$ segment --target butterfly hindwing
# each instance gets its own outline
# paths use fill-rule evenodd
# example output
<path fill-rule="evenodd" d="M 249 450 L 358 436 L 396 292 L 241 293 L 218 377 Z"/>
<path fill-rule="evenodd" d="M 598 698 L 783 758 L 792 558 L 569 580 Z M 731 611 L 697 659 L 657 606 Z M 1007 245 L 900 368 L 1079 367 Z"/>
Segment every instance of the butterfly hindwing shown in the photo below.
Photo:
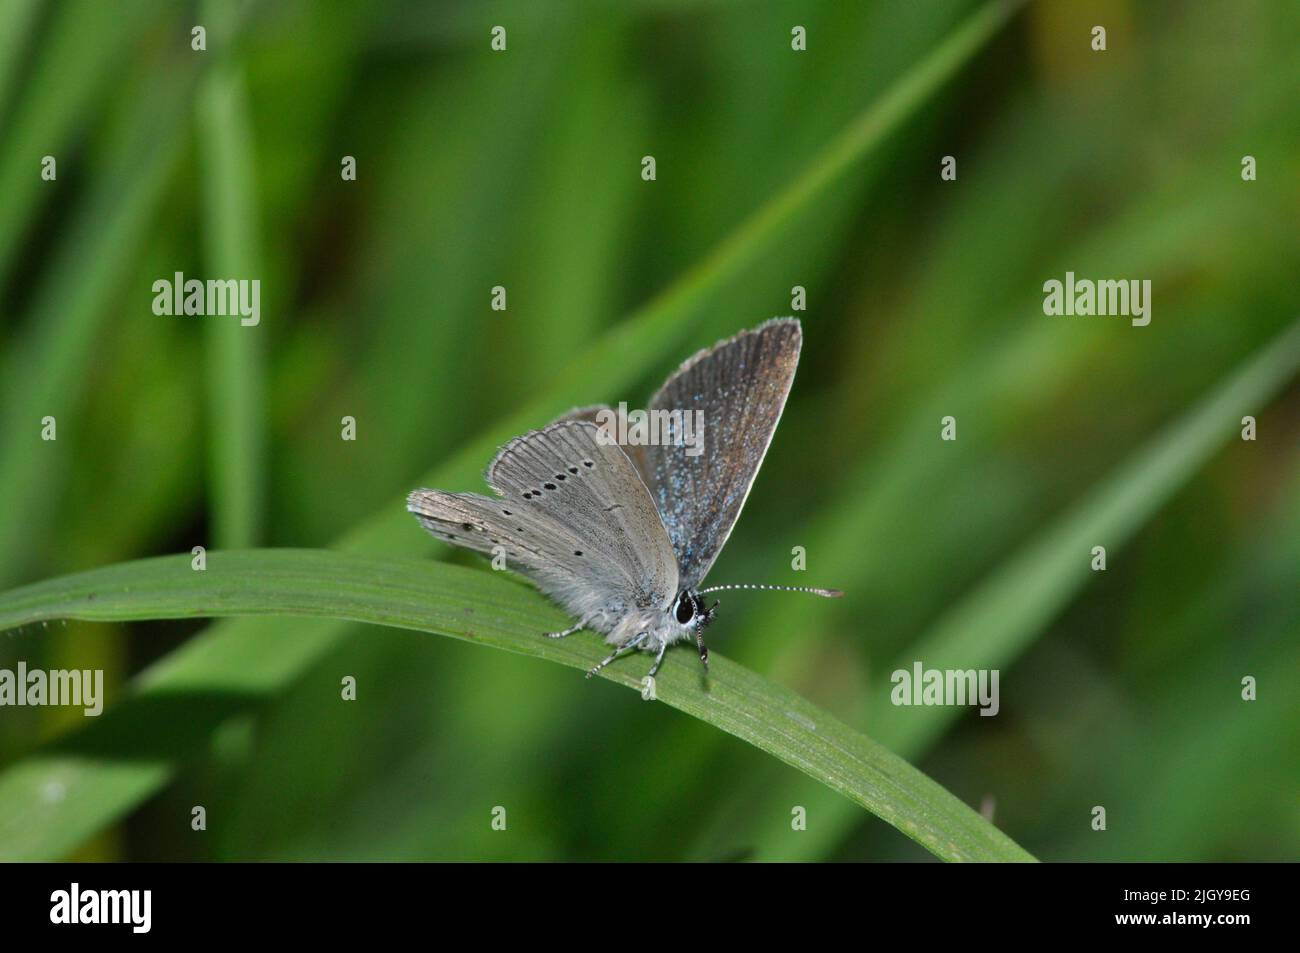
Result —
<path fill-rule="evenodd" d="M 500 497 L 427 490 L 413 492 L 407 506 L 432 533 L 450 543 L 490 555 L 504 550 L 508 567 L 526 575 L 578 617 L 633 607 L 666 606 L 677 591 L 677 567 L 670 541 L 648 491 L 630 460 L 618 446 L 601 444 L 594 424 L 566 419 L 514 439 L 501 450 L 488 469 L 487 480 Z"/>

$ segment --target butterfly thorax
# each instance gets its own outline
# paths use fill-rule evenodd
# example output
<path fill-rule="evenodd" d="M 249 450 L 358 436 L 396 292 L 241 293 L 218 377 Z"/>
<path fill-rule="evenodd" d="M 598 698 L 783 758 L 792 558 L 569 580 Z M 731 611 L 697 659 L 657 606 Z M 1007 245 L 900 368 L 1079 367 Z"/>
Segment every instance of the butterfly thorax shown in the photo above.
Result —
<path fill-rule="evenodd" d="M 609 644 L 621 647 L 634 643 L 644 632 L 647 636 L 638 642 L 637 647 L 644 651 L 657 652 L 663 647 L 681 641 L 693 640 L 713 619 L 714 609 L 706 609 L 700 596 L 693 591 L 682 591 L 666 606 L 631 610 L 609 619 L 607 629 L 597 623 L 594 627 L 608 632 L 606 640 Z"/>

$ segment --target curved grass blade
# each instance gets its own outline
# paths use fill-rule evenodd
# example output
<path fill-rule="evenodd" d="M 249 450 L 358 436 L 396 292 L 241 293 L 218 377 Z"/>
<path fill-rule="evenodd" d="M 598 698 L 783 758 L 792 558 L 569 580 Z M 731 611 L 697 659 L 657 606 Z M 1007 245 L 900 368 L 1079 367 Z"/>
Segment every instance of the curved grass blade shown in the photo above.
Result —
<path fill-rule="evenodd" d="M 348 633 L 348 624 L 332 620 L 306 627 L 289 620 L 243 619 L 220 623 L 146 670 L 137 687 L 147 704 L 164 706 L 175 717 L 141 719 L 135 731 L 153 756 L 123 750 L 94 757 L 36 755 L 0 774 L 0 817 L 23 810 L 23 799 L 8 800 L 5 791 L 28 792 L 29 788 L 11 783 L 22 777 L 56 778 L 60 799 L 47 805 L 42 828 L 27 833 L 39 842 L 39 855 L 50 860 L 64 855 L 84 838 L 120 817 L 168 782 L 179 764 L 227 718 L 280 694 Z M 502 442 L 572 406 L 608 398 L 678 350 L 708 293 L 741 274 L 827 186 L 867 155 L 911 116 L 998 31 L 1021 4 L 998 1 L 979 9 L 853 122 L 785 189 L 762 206 L 705 259 L 597 343 L 556 378 L 557 384 L 519 413 L 502 422 L 416 482 L 451 489 L 477 486 L 482 466 Z M 336 543 L 350 551 L 410 555 L 432 552 L 434 541 L 411 524 L 400 496 Z M 96 730 L 107 733 L 113 724 L 132 715 L 109 711 L 97 721 Z"/>
<path fill-rule="evenodd" d="M 1094 577 L 1086 557 L 1095 542 L 1105 541 L 1108 553 L 1116 553 L 1211 456 L 1237 433 L 1242 415 L 1257 415 L 1300 370 L 1300 321 L 1295 321 L 1203 399 L 1140 448 L 1084 498 L 985 579 L 892 664 L 882 665 L 859 710 L 847 716 L 850 724 L 864 724 L 886 745 L 908 758 L 919 758 L 964 710 L 944 706 L 896 707 L 890 703 L 889 674 L 919 659 L 930 669 L 988 669 L 1010 666 Z M 764 843 L 783 845 L 778 854 L 765 859 L 802 860 L 818 856 L 843 837 L 855 820 L 838 799 L 828 797 L 814 804 L 819 819 L 818 830 L 801 839 L 762 837 Z"/>
<path fill-rule="evenodd" d="M 29 585 L 0 596 L 0 629 L 64 619 L 111 621 L 233 615 L 299 615 L 395 626 L 458 638 L 586 670 L 606 654 L 602 641 L 590 634 L 559 641 L 542 638 L 543 632 L 563 625 L 563 615 L 539 594 L 500 575 L 440 563 L 375 558 L 316 550 L 250 550 L 211 553 L 205 571 L 193 571 L 189 556 L 162 557 L 126 563 Z M 799 696 L 722 657 L 715 657 L 705 679 L 690 653 L 682 653 L 657 677 L 656 698 L 758 747 L 858 803 L 947 861 L 1028 861 L 1034 858 L 942 787 L 881 746 Z M 0 802 L 22 806 L 0 817 L 0 849 L 9 860 L 42 856 L 44 844 L 29 832 L 44 830 L 47 779 L 32 771 L 6 775 L 0 782 Z M 608 680 L 639 690 L 645 667 L 637 657 L 603 671 Z M 72 742 L 73 750 L 89 755 L 100 740 L 91 735 Z"/>

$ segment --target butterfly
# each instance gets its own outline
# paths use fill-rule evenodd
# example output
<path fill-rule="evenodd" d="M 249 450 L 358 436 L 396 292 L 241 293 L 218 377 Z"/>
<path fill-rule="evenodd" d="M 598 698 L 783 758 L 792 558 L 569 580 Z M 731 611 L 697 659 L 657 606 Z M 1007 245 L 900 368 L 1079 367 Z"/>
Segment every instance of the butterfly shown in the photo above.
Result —
<path fill-rule="evenodd" d="M 665 422 L 656 441 L 617 441 L 620 431 L 608 425 L 615 412 L 605 404 L 573 410 L 545 427 L 513 439 L 499 451 L 484 475 L 496 497 L 419 488 L 408 495 L 407 508 L 431 534 L 449 544 L 504 558 L 508 567 L 528 578 L 578 620 L 569 628 L 544 635 L 558 639 L 585 629 L 601 632 L 613 651 L 586 674 L 589 678 L 622 655 L 637 650 L 656 655 L 649 676 L 657 674 L 669 645 L 693 640 L 706 671 L 709 657 L 702 633 L 714 620 L 718 602 L 706 608 L 704 595 L 726 589 L 773 589 L 838 598 L 840 590 L 764 585 L 700 586 L 733 530 L 770 444 L 792 386 L 802 341 L 801 324 L 794 318 L 776 318 L 702 350 L 681 364 L 650 400 L 645 418 Z M 700 445 L 688 445 L 689 422 L 701 421 Z"/>

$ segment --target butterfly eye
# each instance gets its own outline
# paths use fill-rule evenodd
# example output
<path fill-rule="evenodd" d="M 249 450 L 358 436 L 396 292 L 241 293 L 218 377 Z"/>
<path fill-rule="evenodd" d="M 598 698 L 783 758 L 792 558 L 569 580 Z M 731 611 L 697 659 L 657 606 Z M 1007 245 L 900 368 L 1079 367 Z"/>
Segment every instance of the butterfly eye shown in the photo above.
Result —
<path fill-rule="evenodd" d="M 690 623 L 694 617 L 695 613 L 695 608 L 693 600 L 687 595 L 683 594 L 678 600 L 674 609 L 674 616 L 677 622 L 682 625 L 686 625 Z"/>

